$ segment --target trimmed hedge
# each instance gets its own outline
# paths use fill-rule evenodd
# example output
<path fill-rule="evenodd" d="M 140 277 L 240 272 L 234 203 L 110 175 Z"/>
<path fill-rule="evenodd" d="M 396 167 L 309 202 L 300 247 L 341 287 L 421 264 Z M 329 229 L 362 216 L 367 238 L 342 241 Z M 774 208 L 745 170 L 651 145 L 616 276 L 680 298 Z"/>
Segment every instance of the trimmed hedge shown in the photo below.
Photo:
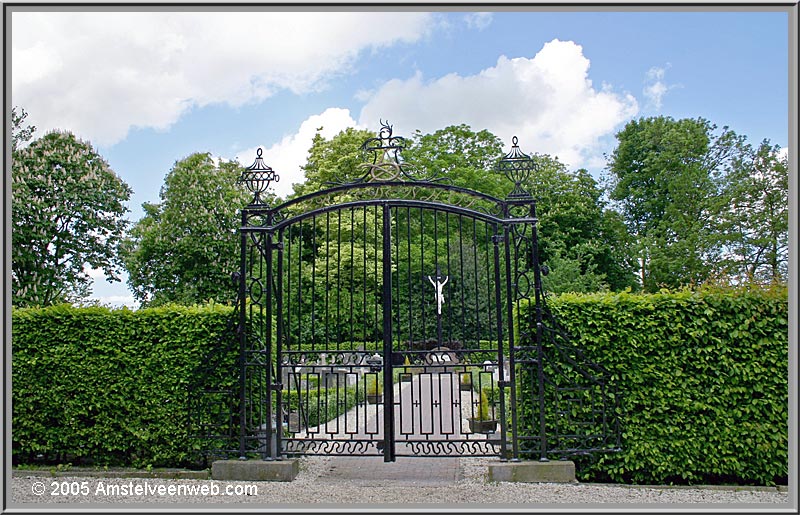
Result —
<path fill-rule="evenodd" d="M 164 466 L 184 466 L 192 460 L 187 421 L 187 390 L 194 369 L 216 344 L 234 309 L 223 304 L 192 307 L 170 306 L 135 311 L 97 307 L 79 308 L 61 305 L 40 309 L 15 309 L 12 313 L 12 431 L 14 462 L 31 463 L 39 459 L 103 465 Z"/>
<path fill-rule="evenodd" d="M 732 483 L 759 484 L 786 483 L 788 464 L 788 306 L 786 289 L 764 291 L 712 291 L 665 293 L 652 295 L 628 294 L 564 295 L 549 301 L 550 308 L 592 359 L 612 371 L 624 396 L 623 452 L 576 460 L 581 480 L 639 483 Z M 137 466 L 185 466 L 192 463 L 196 444 L 188 436 L 187 390 L 195 368 L 217 343 L 232 314 L 231 306 L 211 305 L 196 307 L 168 306 L 137 311 L 57 306 L 41 309 L 12 310 L 12 434 L 14 463 L 32 463 L 41 456 L 52 461 Z"/>
<path fill-rule="evenodd" d="M 712 290 L 645 295 L 628 293 L 583 295 L 566 294 L 549 301 L 550 309 L 592 360 L 605 366 L 613 375 L 624 397 L 622 453 L 601 455 L 597 460 L 579 460 L 579 477 L 584 480 L 650 484 L 675 483 L 679 484 L 724 483 L 753 484 L 786 484 L 788 472 L 788 296 L 785 287 L 768 290 Z"/>

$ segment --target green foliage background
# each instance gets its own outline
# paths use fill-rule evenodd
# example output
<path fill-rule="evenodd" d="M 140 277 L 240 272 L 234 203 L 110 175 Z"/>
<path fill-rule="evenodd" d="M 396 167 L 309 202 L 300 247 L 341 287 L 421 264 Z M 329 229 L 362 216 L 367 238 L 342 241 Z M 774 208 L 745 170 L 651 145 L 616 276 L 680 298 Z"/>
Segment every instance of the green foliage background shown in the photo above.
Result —
<path fill-rule="evenodd" d="M 711 290 L 650 294 L 614 293 L 560 296 L 549 301 L 550 307 L 591 359 L 610 369 L 624 395 L 623 452 L 577 460 L 579 480 L 637 483 L 728 483 L 759 484 L 786 483 L 788 470 L 788 296 L 785 287 L 766 290 Z M 12 314 L 12 432 L 14 463 L 31 463 L 39 454 L 56 459 L 90 458 L 96 464 L 147 466 L 182 466 L 191 463 L 196 445 L 188 437 L 187 390 L 194 369 L 214 346 L 233 312 L 231 307 L 214 304 L 196 307 L 169 306 L 133 311 L 97 307 L 79 308 L 61 305 L 40 309 L 15 309 Z"/>
<path fill-rule="evenodd" d="M 788 471 L 788 297 L 786 288 L 778 287 L 768 290 L 726 289 L 651 294 L 605 293 L 586 295 L 566 294 L 549 301 L 550 308 L 591 359 L 609 369 L 623 395 L 622 452 L 577 462 L 579 479 L 645 484 L 685 484 L 722 483 L 761 484 L 786 483 Z"/>

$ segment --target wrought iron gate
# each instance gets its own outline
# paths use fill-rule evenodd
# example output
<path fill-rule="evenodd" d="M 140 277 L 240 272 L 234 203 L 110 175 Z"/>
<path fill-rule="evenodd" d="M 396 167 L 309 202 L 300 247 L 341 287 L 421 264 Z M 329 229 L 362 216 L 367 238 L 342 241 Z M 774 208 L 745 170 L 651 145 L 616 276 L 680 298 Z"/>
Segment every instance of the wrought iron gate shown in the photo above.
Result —
<path fill-rule="evenodd" d="M 504 200 L 449 184 L 441 179 L 422 177 L 398 156 L 404 143 L 384 124 L 379 135 L 361 147 L 371 156 L 360 179 L 296 198 L 276 207 L 265 205 L 259 197 L 278 176 L 258 157 L 243 178 L 255 197 L 242 214 L 238 318 L 238 400 L 204 383 L 194 388 L 197 411 L 203 413 L 203 399 L 217 399 L 215 412 L 202 415 L 208 423 L 198 431 L 216 443 L 209 452 L 276 459 L 289 455 L 382 455 L 387 462 L 399 456 L 497 456 L 504 458 L 563 456 L 619 448 L 618 399 L 604 369 L 589 361 L 566 340 L 547 336 L 560 334 L 544 303 L 537 247 L 535 203 L 523 187 L 532 162 L 516 145 L 496 167 L 514 182 L 514 191 Z M 238 429 L 238 450 L 231 447 L 233 430 Z"/>

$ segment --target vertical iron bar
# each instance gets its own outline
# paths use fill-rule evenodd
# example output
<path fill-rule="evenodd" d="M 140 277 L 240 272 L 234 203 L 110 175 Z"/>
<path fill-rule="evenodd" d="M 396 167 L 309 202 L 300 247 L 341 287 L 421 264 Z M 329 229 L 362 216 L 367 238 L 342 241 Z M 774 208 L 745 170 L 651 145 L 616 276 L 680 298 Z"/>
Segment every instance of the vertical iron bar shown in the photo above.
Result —
<path fill-rule="evenodd" d="M 413 318 L 412 314 L 413 310 L 413 285 L 412 274 L 411 251 L 411 210 L 410 206 L 406 208 L 407 230 L 407 255 L 408 271 L 407 275 L 408 279 L 408 311 L 409 335 L 408 350 L 413 351 Z"/>
<path fill-rule="evenodd" d="M 478 254 L 477 221 L 473 217 L 472 222 L 473 236 L 472 241 L 473 259 L 475 290 L 474 296 L 475 302 L 475 315 L 477 324 L 478 342 L 478 349 L 480 349 L 480 342 L 483 338 L 483 334 L 481 328 L 481 321 L 480 304 L 478 300 L 480 298 L 479 291 L 479 277 Z"/>
<path fill-rule="evenodd" d="M 310 298 L 311 320 L 311 346 L 312 352 L 316 350 L 316 305 L 317 303 L 316 288 L 316 226 L 317 228 L 316 216 L 311 217 L 311 250 L 311 266 L 312 270 L 311 275 L 311 294 Z"/>
<path fill-rule="evenodd" d="M 393 293 L 393 303 L 396 302 L 397 311 L 395 321 L 393 326 L 398 327 L 398 332 L 402 332 L 401 311 L 401 296 L 400 287 L 401 289 L 400 270 L 400 208 L 396 207 L 394 211 L 394 220 L 395 224 L 393 238 L 395 246 L 394 255 L 394 261 L 396 265 L 396 274 L 393 273 L 393 285 L 396 289 Z M 393 334 L 393 348 L 401 349 L 401 345 L 395 343 Z M 407 371 L 403 369 L 404 374 Z M 395 316 L 394 310 L 392 315 Z"/>
<path fill-rule="evenodd" d="M 341 296 L 341 246 L 341 209 L 337 211 L 337 219 L 338 223 L 337 232 L 337 244 L 336 248 L 337 256 L 337 286 L 336 295 L 337 299 L 336 312 L 336 342 L 337 340 L 336 348 L 339 352 L 341 343 Z"/>
<path fill-rule="evenodd" d="M 246 432 L 246 415 L 245 411 L 246 393 L 246 314 L 247 304 L 246 299 L 247 255 L 247 233 L 244 231 L 247 226 L 247 212 L 242 209 L 242 222 L 240 232 L 240 265 L 239 298 L 240 305 L 238 334 L 240 347 L 239 360 L 239 460 L 246 460 L 245 444 Z"/>
<path fill-rule="evenodd" d="M 288 240 L 288 250 L 286 258 L 287 264 L 287 279 L 286 290 L 282 293 L 280 301 L 283 301 L 284 295 L 287 300 L 286 319 L 286 342 L 287 350 L 291 350 L 292 334 L 291 300 L 292 284 L 292 265 L 293 228 L 291 225 L 289 228 L 287 242 Z"/>
<path fill-rule="evenodd" d="M 326 353 L 330 350 L 330 324 L 329 313 L 330 309 L 329 304 L 330 278 L 330 214 L 329 210 L 326 214 L 326 225 L 324 234 L 325 242 L 325 280 L 324 284 L 325 298 L 324 306 L 325 314 L 324 334 L 325 348 Z"/>
<path fill-rule="evenodd" d="M 363 215 L 363 243 L 364 247 L 363 258 L 363 280 L 362 287 L 363 297 L 362 301 L 363 303 L 362 332 L 362 340 L 366 348 L 367 336 L 368 315 L 367 308 L 367 268 L 368 258 L 366 250 L 367 248 L 368 235 L 367 230 L 367 207 L 362 207 Z"/>
<path fill-rule="evenodd" d="M 350 330 L 348 335 L 350 339 L 350 349 L 355 351 L 353 342 L 354 332 L 354 296 L 355 288 L 354 284 L 355 280 L 355 260 L 354 249 L 355 227 L 355 219 L 354 208 L 350 207 L 350 212 L 350 280 L 349 289 L 350 307 L 349 311 L 350 317 Z"/>
<path fill-rule="evenodd" d="M 508 335 L 509 355 L 511 355 L 514 344 L 515 334 L 513 320 L 513 304 L 514 294 L 513 292 L 517 285 L 512 282 L 512 270 L 516 277 L 516 259 L 512 261 L 510 254 L 510 247 L 516 243 L 512 240 L 511 230 L 507 224 L 504 229 L 505 254 L 506 268 L 506 282 L 508 291 L 506 295 L 507 311 Z M 501 458 L 507 460 L 508 456 L 506 445 L 508 438 L 508 428 L 505 423 L 506 419 L 505 392 L 501 392 L 501 417 L 503 424 L 501 431 Z M 504 381 L 505 374 L 504 365 L 503 344 L 499 348 L 498 364 L 499 362 L 499 379 Z M 513 420 L 513 402 L 514 396 L 513 389 L 511 394 L 512 412 L 512 440 L 516 441 L 516 425 Z M 509 367 L 513 366 L 510 362 Z"/>
<path fill-rule="evenodd" d="M 487 242 L 485 255 L 486 255 L 485 261 L 486 265 L 486 284 L 487 288 L 486 293 L 487 296 L 491 294 L 492 289 L 491 266 L 489 245 L 492 241 L 494 235 L 490 235 L 489 224 L 484 224 L 485 234 L 485 241 Z M 493 326 L 495 322 L 493 314 L 493 302 L 487 302 L 488 312 L 488 318 L 487 325 L 489 332 L 489 338 L 491 341 L 494 337 L 493 334 Z M 494 283 L 499 286 L 499 280 Z"/>
<path fill-rule="evenodd" d="M 297 268 L 297 336 L 296 349 L 300 350 L 303 341 L 302 330 L 302 326 L 303 322 L 302 317 L 302 279 L 303 275 L 302 270 L 302 262 L 304 242 L 303 241 L 303 220 L 298 225 L 298 231 Z"/>
<path fill-rule="evenodd" d="M 425 240 L 424 221 L 424 213 L 422 207 L 419 208 L 420 224 L 420 268 L 423 276 L 420 280 L 425 281 L 424 274 L 425 276 L 425 261 L 424 244 Z M 421 330 L 423 338 L 425 338 L 427 331 L 426 320 L 425 299 L 424 291 L 425 285 L 423 281 L 422 286 L 422 290 L 419 295 L 421 316 Z"/>
<path fill-rule="evenodd" d="M 395 461 L 394 437 L 394 410 L 392 352 L 392 328 L 391 305 L 392 301 L 391 244 L 391 211 L 388 203 L 383 203 L 383 246 L 382 250 L 383 278 L 383 322 L 384 390 L 384 462 L 390 462 Z"/>
<path fill-rule="evenodd" d="M 450 228 L 449 211 L 445 211 L 445 221 L 446 253 L 447 275 L 451 278 L 449 291 L 453 291 L 453 286 L 451 270 L 450 235 Z M 451 294 L 450 298 L 450 302 L 446 302 L 445 304 L 447 308 L 448 316 L 448 341 L 452 342 L 453 338 L 452 331 L 452 300 L 453 296 Z"/>
<path fill-rule="evenodd" d="M 438 210 L 434 209 L 433 211 L 434 221 L 434 258 L 437 281 L 440 274 L 438 247 Z M 436 314 L 437 328 L 437 346 L 440 347 L 443 345 L 442 314 L 437 306 Z"/>
<path fill-rule="evenodd" d="M 508 246 L 508 227 L 504 225 L 502 236 L 498 232 L 498 228 L 496 224 L 494 227 L 495 237 L 493 240 L 494 254 L 495 286 L 495 296 L 497 341 L 498 357 L 499 358 L 498 367 L 502 370 L 503 325 L 501 287 L 501 269 L 499 244 L 501 239 L 505 242 L 505 248 L 506 260 L 508 260 L 509 247 Z M 501 443 L 499 455 L 502 459 L 505 455 L 505 437 L 503 393 L 501 389 Z M 511 287 L 511 279 L 508 265 L 506 268 L 506 292 L 507 300 L 510 295 Z"/>
<path fill-rule="evenodd" d="M 545 414 L 544 370 L 543 335 L 543 325 L 542 320 L 543 316 L 542 299 L 542 286 L 538 252 L 538 239 L 536 226 L 532 224 L 532 251 L 535 287 L 536 338 L 537 358 L 537 368 L 539 396 L 540 449 L 540 456 L 539 461 L 548 462 L 547 455 L 546 419 Z M 533 206 L 530 211 L 534 213 Z"/>
<path fill-rule="evenodd" d="M 463 350 L 466 337 L 469 332 L 466 327 L 467 321 L 467 315 L 465 302 L 466 278 L 464 271 L 464 253 L 463 230 L 463 215 L 459 214 L 458 217 L 458 247 L 460 267 L 460 274 L 461 280 L 459 287 L 461 294 L 461 309 L 460 311 L 462 348 Z"/>
<path fill-rule="evenodd" d="M 375 250 L 374 263 L 374 278 L 376 285 L 378 281 L 378 276 L 379 258 L 377 253 L 379 232 L 378 223 L 378 206 L 377 203 L 374 207 L 374 237 L 373 241 Z M 377 307 L 376 307 L 373 320 L 373 331 L 377 333 L 379 315 Z M 391 256 L 391 249 L 388 254 Z M 385 257 L 383 257 L 384 261 Z M 391 313 L 391 306 L 390 311 Z"/>
<path fill-rule="evenodd" d="M 270 461 L 276 459 L 277 448 L 273 449 L 272 443 L 273 435 L 273 418 L 275 421 L 275 431 L 277 432 L 281 427 L 282 421 L 279 416 L 280 410 L 280 406 L 273 407 L 272 400 L 273 383 L 272 380 L 272 332 L 271 328 L 272 312 L 272 280 L 273 268 L 272 264 L 273 246 L 273 232 L 269 231 L 266 238 L 266 320 L 262 318 L 261 323 L 266 325 L 265 337 L 266 365 L 266 377 L 265 379 L 266 387 L 267 423 L 266 440 L 266 452 Z M 271 226 L 271 216 L 268 222 Z"/>
<path fill-rule="evenodd" d="M 283 337 L 284 333 L 283 320 L 283 284 L 284 232 L 282 228 L 278 234 L 278 243 L 277 282 L 276 289 L 277 293 L 276 304 L 277 317 L 276 329 L 277 333 L 276 340 L 276 347 L 277 351 L 276 358 L 277 367 L 276 376 L 279 382 L 283 383 L 283 373 L 282 369 L 283 357 Z M 283 413 L 282 398 L 282 389 L 278 389 L 276 403 L 281 414 Z M 277 432 L 277 441 L 276 446 L 281 456 L 281 450 L 282 430 Z M 270 318 L 267 323 L 272 323 Z"/>

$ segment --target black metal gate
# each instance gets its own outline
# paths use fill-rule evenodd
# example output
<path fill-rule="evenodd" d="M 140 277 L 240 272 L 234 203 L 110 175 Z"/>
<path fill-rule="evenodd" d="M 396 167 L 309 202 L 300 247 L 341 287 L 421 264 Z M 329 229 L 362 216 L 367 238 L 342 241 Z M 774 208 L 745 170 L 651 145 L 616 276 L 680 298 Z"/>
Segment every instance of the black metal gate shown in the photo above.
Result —
<path fill-rule="evenodd" d="M 382 455 L 387 462 L 399 456 L 496 456 L 507 460 L 537 454 L 540 460 L 554 453 L 562 456 L 619 448 L 618 400 L 602 367 L 584 361 L 581 351 L 547 334 L 555 325 L 547 322 L 538 258 L 534 199 L 522 188 L 532 160 L 515 146 L 497 165 L 516 185 L 505 201 L 435 179 L 420 178 L 398 157 L 404 142 L 385 124 L 379 136 L 365 142 L 362 149 L 372 156 L 361 179 L 296 198 L 276 207 L 263 204 L 259 196 L 277 176 L 259 157 L 242 179 L 256 195 L 242 215 L 238 318 L 238 400 L 226 390 L 199 383 L 194 399 L 205 423 L 197 432 L 213 441 L 209 454 L 229 454 L 237 428 L 238 455 L 277 459 L 290 455 Z M 517 382 L 524 381 L 524 398 L 520 400 Z M 211 414 L 202 401 L 214 398 Z"/>

